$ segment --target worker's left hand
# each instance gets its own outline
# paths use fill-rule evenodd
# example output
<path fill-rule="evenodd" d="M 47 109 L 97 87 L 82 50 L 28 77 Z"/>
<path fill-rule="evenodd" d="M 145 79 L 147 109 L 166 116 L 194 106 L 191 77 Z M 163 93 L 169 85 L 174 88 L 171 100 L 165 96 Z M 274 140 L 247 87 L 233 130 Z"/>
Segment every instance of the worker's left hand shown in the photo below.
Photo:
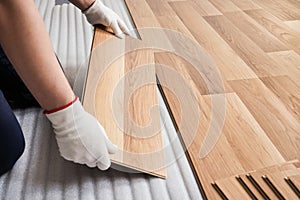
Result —
<path fill-rule="evenodd" d="M 117 152 L 118 148 L 113 144 L 109 140 L 103 127 L 99 123 L 95 117 L 86 112 L 77 97 L 76 97 L 74 101 L 60 108 L 49 111 L 44 112 L 51 123 L 54 131 L 61 156 L 67 160 L 72 161 L 76 163 L 85 164 L 90 167 L 97 167 L 102 170 L 106 170 L 110 167 L 111 163 L 109 156 L 109 154 L 113 154 Z"/>
<path fill-rule="evenodd" d="M 127 27 L 121 18 L 112 10 L 104 5 L 100 0 L 96 0 L 87 10 L 83 11 L 89 23 L 93 25 L 100 24 L 104 25 L 105 26 L 111 27 L 117 37 L 121 38 L 125 37 L 123 33 L 128 34 L 129 34 L 128 28 Z"/>

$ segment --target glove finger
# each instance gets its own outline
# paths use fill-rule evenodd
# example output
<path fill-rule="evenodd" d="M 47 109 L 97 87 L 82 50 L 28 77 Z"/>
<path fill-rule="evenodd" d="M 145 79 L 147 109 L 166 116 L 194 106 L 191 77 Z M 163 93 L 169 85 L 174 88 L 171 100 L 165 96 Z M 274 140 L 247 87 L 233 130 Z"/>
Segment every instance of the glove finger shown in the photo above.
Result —
<path fill-rule="evenodd" d="M 130 35 L 129 31 L 126 25 L 122 20 L 118 20 L 118 24 L 120 28 L 123 32 L 124 33 L 128 35 Z"/>
<path fill-rule="evenodd" d="M 93 168 L 97 166 L 96 162 L 92 163 L 86 163 L 87 166 L 91 168 Z"/>
<path fill-rule="evenodd" d="M 98 121 L 98 125 L 105 138 L 104 138 L 107 149 L 110 154 L 114 154 L 116 153 L 118 149 L 117 145 L 115 145 L 111 142 L 107 136 L 106 132 L 100 123 Z"/>
<path fill-rule="evenodd" d="M 108 139 L 107 134 L 105 130 L 101 124 L 97 121 L 97 123 L 101 131 L 106 139 Z"/>
<path fill-rule="evenodd" d="M 122 40 L 124 37 L 123 33 L 118 24 L 117 20 L 116 20 L 111 23 L 111 27 L 113 30 L 113 31 L 117 37 L 121 38 Z"/>
<path fill-rule="evenodd" d="M 108 155 L 109 154 L 105 154 L 99 161 L 98 159 L 97 166 L 100 170 L 106 170 L 110 167 L 111 163 L 110 159 Z"/>
<path fill-rule="evenodd" d="M 105 144 L 106 142 L 107 149 L 110 154 L 115 154 L 118 150 L 118 149 L 117 145 L 114 145 L 110 140 L 106 139 L 105 140 Z"/>

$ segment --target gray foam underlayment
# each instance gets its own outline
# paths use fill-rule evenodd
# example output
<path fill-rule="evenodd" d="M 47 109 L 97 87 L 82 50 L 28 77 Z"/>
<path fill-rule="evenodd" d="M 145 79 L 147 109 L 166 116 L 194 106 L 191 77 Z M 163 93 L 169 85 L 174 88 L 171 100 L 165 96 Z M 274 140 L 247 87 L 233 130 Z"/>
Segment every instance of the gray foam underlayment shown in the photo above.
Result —
<path fill-rule="evenodd" d="M 25 152 L 10 172 L 0 177 L 0 200 L 17 200 L 21 199 L 32 200 L 48 199 L 53 200 L 63 199 L 72 200 L 80 199 L 87 200 L 100 199 L 109 200 L 116 199 L 125 200 L 138 199 L 148 200 L 155 199 L 159 200 L 176 199 L 180 200 L 191 199 L 197 200 L 202 199 L 194 177 L 177 136 L 161 96 L 159 94 L 159 102 L 161 113 L 161 122 L 162 126 L 163 142 L 166 149 L 167 168 L 168 178 L 165 180 L 141 173 L 129 173 L 120 171 L 112 168 L 103 172 L 96 169 L 91 169 L 85 166 L 66 161 L 60 157 L 55 139 L 49 123 L 43 114 L 41 109 L 35 108 L 14 111 L 22 127 L 26 142 Z M 93 35 L 93 27 L 87 23 L 85 18 L 80 11 L 70 4 L 55 5 L 55 1 L 51 0 L 34 0 L 45 22 L 46 27 L 48 30 L 55 50 L 61 62 L 67 76 L 71 84 L 74 84 L 76 77 L 79 72 L 79 68 L 86 67 Z M 113 9 L 120 6 L 122 0 L 106 0 L 105 4 Z M 117 12 L 124 18 L 129 16 L 123 16 L 121 12 Z"/>

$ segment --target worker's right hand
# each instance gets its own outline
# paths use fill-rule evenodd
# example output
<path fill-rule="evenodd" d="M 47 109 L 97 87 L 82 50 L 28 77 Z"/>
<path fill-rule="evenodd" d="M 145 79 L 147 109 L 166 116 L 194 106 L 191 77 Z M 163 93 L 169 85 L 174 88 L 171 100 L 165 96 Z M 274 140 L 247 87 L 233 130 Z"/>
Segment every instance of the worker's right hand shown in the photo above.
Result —
<path fill-rule="evenodd" d="M 111 27 L 117 37 L 122 38 L 124 37 L 124 33 L 129 35 L 129 31 L 127 27 L 121 18 L 112 10 L 104 5 L 100 0 L 96 0 L 87 10 L 83 11 L 89 23 L 93 25 L 100 24 L 105 25 L 103 26 Z"/>
<path fill-rule="evenodd" d="M 44 112 L 51 123 L 55 133 L 61 156 L 68 160 L 72 161 L 76 163 L 85 164 L 90 167 L 97 167 L 101 170 L 105 170 L 109 168 L 111 164 L 109 154 L 113 154 L 117 152 L 117 147 L 111 143 L 107 137 L 104 129 L 99 123 L 96 118 L 91 115 L 85 111 L 77 97 L 73 102 L 60 108 L 49 111 Z"/>

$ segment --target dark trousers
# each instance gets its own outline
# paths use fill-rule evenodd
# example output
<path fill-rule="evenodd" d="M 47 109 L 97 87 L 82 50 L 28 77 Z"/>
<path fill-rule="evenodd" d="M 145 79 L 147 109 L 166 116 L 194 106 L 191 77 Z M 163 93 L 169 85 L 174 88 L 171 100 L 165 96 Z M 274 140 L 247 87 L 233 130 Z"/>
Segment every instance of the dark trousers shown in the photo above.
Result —
<path fill-rule="evenodd" d="M 25 108 L 35 106 L 40 106 L 37 102 L 26 87 L 23 82 L 17 74 L 9 60 L 6 56 L 1 47 L 0 48 L 0 175 L 1 175 L 9 171 L 24 152 L 25 144 L 23 133 L 19 124 L 11 108 Z"/>
<path fill-rule="evenodd" d="M 25 147 L 25 143 L 23 134 L 20 126 L 16 118 L 3 94 L 0 89 L 0 175 L 4 174 L 12 168 L 23 152 Z"/>

